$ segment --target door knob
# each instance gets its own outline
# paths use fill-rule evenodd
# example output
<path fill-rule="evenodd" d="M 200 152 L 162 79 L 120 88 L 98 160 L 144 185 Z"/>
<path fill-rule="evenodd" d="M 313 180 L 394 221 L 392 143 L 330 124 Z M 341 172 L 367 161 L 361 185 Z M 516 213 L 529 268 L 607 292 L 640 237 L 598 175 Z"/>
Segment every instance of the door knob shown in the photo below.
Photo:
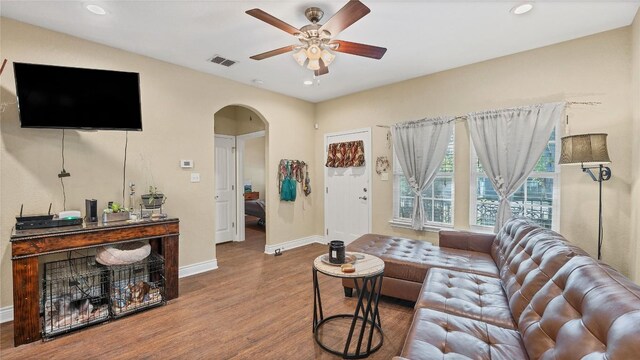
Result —
<path fill-rule="evenodd" d="M 359 199 L 363 200 L 367 200 L 367 197 L 365 196 L 361 196 L 363 197 L 359 197 Z"/>
<path fill-rule="evenodd" d="M 216 195 L 215 198 L 217 201 L 219 198 L 219 196 Z"/>

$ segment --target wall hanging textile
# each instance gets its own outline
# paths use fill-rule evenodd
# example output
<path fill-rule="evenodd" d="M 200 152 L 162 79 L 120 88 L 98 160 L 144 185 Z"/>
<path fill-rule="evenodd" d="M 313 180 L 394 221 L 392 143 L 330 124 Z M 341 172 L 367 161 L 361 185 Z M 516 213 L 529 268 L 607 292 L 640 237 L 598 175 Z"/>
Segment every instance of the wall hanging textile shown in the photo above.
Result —
<path fill-rule="evenodd" d="M 358 167 L 363 166 L 365 162 L 364 153 L 364 144 L 362 140 L 357 141 L 345 142 L 330 144 L 328 150 L 327 161 L 325 165 L 327 167 L 331 167 L 335 168 L 342 167 Z"/>
<path fill-rule="evenodd" d="M 556 103 L 541 104 L 509 109 L 486 111 L 467 114 L 470 135 L 479 160 L 487 176 L 500 199 L 494 232 L 497 232 L 512 214 L 508 198 L 522 185 L 533 169 L 547 144 L 554 126 L 560 122 L 566 105 L 565 101 Z"/>
<path fill-rule="evenodd" d="M 388 171 L 390 167 L 390 163 L 387 157 L 385 156 L 378 156 L 376 160 L 376 172 L 379 176 L 380 175 L 384 172 L 388 172 Z"/>
<path fill-rule="evenodd" d="M 403 172 L 414 195 L 412 218 L 412 228 L 416 230 L 422 230 L 424 226 L 425 214 L 422 198 L 423 191 L 432 183 L 443 160 L 452 134 L 454 124 L 453 117 L 439 117 L 395 124 L 391 126 L 394 149 Z"/>
<path fill-rule="evenodd" d="M 280 196 L 280 200 L 285 201 L 295 201 L 297 193 L 297 183 L 301 184 L 303 193 L 307 196 L 310 195 L 311 191 L 310 180 L 308 170 L 308 165 L 304 161 L 283 159 L 279 162 L 278 173 L 278 188 Z"/>

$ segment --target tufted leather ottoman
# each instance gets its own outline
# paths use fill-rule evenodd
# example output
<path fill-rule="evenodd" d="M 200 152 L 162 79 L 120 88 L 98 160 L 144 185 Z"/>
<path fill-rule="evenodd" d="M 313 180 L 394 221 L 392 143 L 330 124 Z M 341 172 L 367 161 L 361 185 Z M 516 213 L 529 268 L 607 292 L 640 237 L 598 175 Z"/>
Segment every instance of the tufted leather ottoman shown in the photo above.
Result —
<path fill-rule="evenodd" d="M 348 244 L 347 251 L 362 252 L 377 256 L 385 262 L 385 274 L 383 285 L 382 294 L 411 301 L 416 301 L 428 270 L 433 267 L 455 269 L 495 277 L 499 275 L 498 270 L 492 258 L 488 253 L 436 246 L 424 241 L 373 234 L 367 234 Z M 343 282 L 346 289 L 354 286 L 351 282 Z"/>

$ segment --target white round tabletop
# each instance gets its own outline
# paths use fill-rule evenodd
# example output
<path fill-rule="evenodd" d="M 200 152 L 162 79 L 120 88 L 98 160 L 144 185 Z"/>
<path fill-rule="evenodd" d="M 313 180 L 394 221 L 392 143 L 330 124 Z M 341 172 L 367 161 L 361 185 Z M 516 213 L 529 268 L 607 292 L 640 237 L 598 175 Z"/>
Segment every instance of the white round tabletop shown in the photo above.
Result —
<path fill-rule="evenodd" d="M 316 270 L 324 274 L 335 277 L 344 278 L 358 278 L 378 275 L 384 272 L 384 262 L 378 257 L 372 255 L 356 252 L 349 252 L 346 254 L 354 254 L 363 255 L 364 259 L 358 259 L 354 265 L 356 271 L 352 273 L 344 273 L 339 265 L 331 265 L 324 263 L 321 259 L 322 255 L 317 257 L 314 261 L 313 265 Z"/>

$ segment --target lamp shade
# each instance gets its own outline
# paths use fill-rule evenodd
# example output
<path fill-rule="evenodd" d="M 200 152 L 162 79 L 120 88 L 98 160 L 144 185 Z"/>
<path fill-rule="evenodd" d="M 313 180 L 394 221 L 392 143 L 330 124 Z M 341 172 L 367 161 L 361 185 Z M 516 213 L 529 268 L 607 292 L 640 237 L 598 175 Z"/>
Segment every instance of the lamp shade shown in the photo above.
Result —
<path fill-rule="evenodd" d="M 310 57 L 308 64 L 307 63 L 307 68 L 310 70 L 319 70 L 320 68 L 320 64 L 318 59 L 311 59 Z"/>
<path fill-rule="evenodd" d="M 594 133 L 592 134 L 585 134 L 566 136 L 561 138 L 561 152 L 559 164 L 596 164 L 609 163 L 610 159 L 608 153 L 606 139 L 608 134 L 600 133 Z"/>
<path fill-rule="evenodd" d="M 297 63 L 301 66 L 303 66 L 307 59 L 306 51 L 305 49 L 301 49 L 301 50 L 293 54 L 293 56 Z"/>
<path fill-rule="evenodd" d="M 329 66 L 335 58 L 335 55 L 333 54 L 329 51 L 325 49 L 323 49 L 321 53 L 321 58 L 325 66 Z"/>

